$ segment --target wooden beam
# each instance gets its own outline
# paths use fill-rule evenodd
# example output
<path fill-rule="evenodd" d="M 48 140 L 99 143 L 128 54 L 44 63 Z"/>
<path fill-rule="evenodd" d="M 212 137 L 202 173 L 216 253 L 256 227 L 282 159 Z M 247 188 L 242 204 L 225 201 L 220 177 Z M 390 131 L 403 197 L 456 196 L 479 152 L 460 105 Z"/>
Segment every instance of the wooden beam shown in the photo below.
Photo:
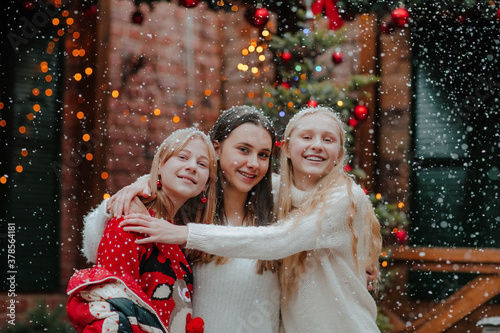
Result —
<path fill-rule="evenodd" d="M 463 263 L 485 263 L 500 264 L 500 249 L 487 248 L 487 249 L 455 248 L 444 248 L 434 247 L 430 248 L 424 247 L 405 247 L 392 249 L 391 259 L 397 261 L 425 261 Z"/>
<path fill-rule="evenodd" d="M 443 302 L 427 312 L 423 317 L 414 322 L 412 326 L 401 332 L 430 333 L 434 333 L 443 332 L 484 303 L 493 298 L 500 293 L 500 276 L 483 275 L 477 277 L 471 281 L 461 289 Z"/>

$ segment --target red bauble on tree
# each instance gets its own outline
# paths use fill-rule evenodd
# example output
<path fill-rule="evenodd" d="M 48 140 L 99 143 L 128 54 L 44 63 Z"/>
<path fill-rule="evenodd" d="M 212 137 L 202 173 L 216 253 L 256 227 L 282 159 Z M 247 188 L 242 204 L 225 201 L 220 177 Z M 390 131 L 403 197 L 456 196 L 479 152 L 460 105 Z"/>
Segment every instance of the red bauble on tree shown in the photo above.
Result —
<path fill-rule="evenodd" d="M 363 121 L 367 119 L 368 115 L 368 110 L 366 106 L 362 105 L 359 105 L 354 108 L 353 113 L 356 119 L 360 121 Z"/>
<path fill-rule="evenodd" d="M 332 55 L 332 61 L 334 64 L 338 64 L 342 63 L 343 59 L 343 54 L 340 52 L 334 52 Z"/>
<path fill-rule="evenodd" d="M 314 100 L 311 100 L 306 104 L 310 107 L 314 107 L 318 106 L 318 102 Z"/>
<path fill-rule="evenodd" d="M 269 11 L 265 8 L 261 7 L 263 8 L 248 8 L 246 12 L 245 13 L 245 17 L 248 22 L 252 25 L 256 27 L 260 28 L 264 27 L 267 23 L 269 19 Z"/>
<path fill-rule="evenodd" d="M 282 87 L 287 90 L 290 89 L 290 84 L 287 82 L 282 82 L 278 85 Z"/>
<path fill-rule="evenodd" d="M 395 8 L 391 13 L 391 20 L 394 25 L 398 27 L 402 28 L 407 26 L 409 22 L 409 15 L 408 11 L 404 8 Z"/>
<path fill-rule="evenodd" d="M 356 128 L 358 124 L 358 121 L 356 119 L 352 118 L 351 117 L 348 121 L 348 125 L 354 128 Z"/>
<path fill-rule="evenodd" d="M 132 14 L 131 19 L 134 24 L 139 24 L 139 25 L 143 23 L 144 17 L 141 11 L 139 9 Z"/>
<path fill-rule="evenodd" d="M 180 5 L 187 8 L 191 8 L 195 7 L 199 4 L 201 0 L 179 0 L 179 5 Z"/>
<path fill-rule="evenodd" d="M 395 232 L 395 236 L 398 242 L 402 244 L 406 243 L 408 236 L 407 232 L 403 229 L 400 229 Z"/>
<path fill-rule="evenodd" d="M 283 63 L 286 63 L 291 60 L 292 56 L 293 55 L 289 52 L 286 51 L 282 53 L 282 59 Z"/>

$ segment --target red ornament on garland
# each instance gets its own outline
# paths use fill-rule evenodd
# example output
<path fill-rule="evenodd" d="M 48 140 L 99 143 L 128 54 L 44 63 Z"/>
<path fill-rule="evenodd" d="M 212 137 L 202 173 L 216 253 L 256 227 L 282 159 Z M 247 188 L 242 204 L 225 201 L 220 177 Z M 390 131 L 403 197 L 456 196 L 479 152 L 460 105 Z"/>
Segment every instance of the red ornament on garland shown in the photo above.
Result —
<path fill-rule="evenodd" d="M 342 63 L 343 59 L 343 54 L 340 52 L 334 52 L 332 55 L 332 61 L 334 64 L 338 64 Z"/>
<path fill-rule="evenodd" d="M 368 115 L 368 110 L 366 106 L 362 105 L 359 105 L 354 108 L 353 113 L 356 119 L 360 121 L 363 121 L 367 119 Z"/>
<path fill-rule="evenodd" d="M 404 8 L 395 8 L 391 13 L 391 19 L 394 25 L 398 27 L 403 28 L 407 26 L 409 22 L 409 15 L 408 11 Z"/>
<path fill-rule="evenodd" d="M 139 10 L 138 10 L 134 12 L 131 17 L 132 21 L 132 23 L 140 25 L 143 23 L 144 17 L 141 11 Z"/>
<path fill-rule="evenodd" d="M 286 51 L 282 53 L 282 59 L 284 63 L 286 63 L 291 60 L 292 56 L 293 55 L 289 52 Z"/>
<path fill-rule="evenodd" d="M 179 5 L 180 5 L 187 8 L 192 8 L 197 6 L 200 2 L 200 0 L 179 0 Z"/>
<path fill-rule="evenodd" d="M 318 106 L 318 102 L 314 100 L 311 100 L 306 104 L 310 107 L 314 107 Z"/>
<path fill-rule="evenodd" d="M 32 0 L 24 0 L 22 3 L 23 8 L 28 11 L 33 11 L 35 9 L 36 5 L 36 1 Z"/>
<path fill-rule="evenodd" d="M 98 11 L 98 6 L 95 4 L 90 4 L 84 8 L 83 15 L 86 17 L 94 17 L 97 15 Z"/>
<path fill-rule="evenodd" d="M 245 13 L 245 17 L 246 19 L 252 26 L 260 28 L 264 27 L 267 23 L 269 19 L 269 12 L 266 8 L 262 7 L 263 8 L 248 8 L 246 12 Z"/>

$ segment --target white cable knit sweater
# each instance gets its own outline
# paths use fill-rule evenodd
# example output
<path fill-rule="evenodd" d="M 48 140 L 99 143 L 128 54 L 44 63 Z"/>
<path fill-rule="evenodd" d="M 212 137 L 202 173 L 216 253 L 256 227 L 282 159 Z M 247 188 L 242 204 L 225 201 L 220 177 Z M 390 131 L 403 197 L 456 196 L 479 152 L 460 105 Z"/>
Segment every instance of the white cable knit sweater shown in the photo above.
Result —
<path fill-rule="evenodd" d="M 284 327 L 287 333 L 322 332 L 337 333 L 361 333 L 380 332 L 375 322 L 376 312 L 376 304 L 366 287 L 366 278 L 364 268 L 356 269 L 351 248 L 351 232 L 347 224 L 346 214 L 349 202 L 346 185 L 334 189 L 328 197 L 327 212 L 324 219 L 318 224 L 316 214 L 305 217 L 294 227 L 292 220 L 286 220 L 279 224 L 268 227 L 231 227 L 196 224 L 189 224 L 189 234 L 187 247 L 204 251 L 221 256 L 273 260 L 283 258 L 303 250 L 314 250 L 306 263 L 307 270 L 301 277 L 296 296 L 281 307 Z M 367 255 L 366 234 L 364 216 L 365 209 L 370 203 L 364 191 L 357 185 L 352 186 L 358 210 L 354 223 L 355 232 L 359 236 L 358 247 L 358 259 L 361 264 Z M 292 194 L 295 206 L 299 206 L 307 193 L 294 188 Z"/>

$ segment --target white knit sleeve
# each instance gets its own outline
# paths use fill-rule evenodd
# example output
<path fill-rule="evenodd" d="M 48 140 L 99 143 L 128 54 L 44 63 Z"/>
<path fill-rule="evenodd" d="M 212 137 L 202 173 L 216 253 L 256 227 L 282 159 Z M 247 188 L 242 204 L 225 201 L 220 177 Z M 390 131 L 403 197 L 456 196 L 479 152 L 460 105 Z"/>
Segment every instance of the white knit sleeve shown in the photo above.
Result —
<path fill-rule="evenodd" d="M 189 231 L 186 247 L 203 251 L 221 256 L 269 260 L 283 258 L 302 251 L 324 248 L 334 248 L 340 246 L 345 246 L 346 239 L 350 239 L 346 213 L 349 205 L 349 198 L 345 191 L 340 191 L 329 197 L 326 213 L 318 223 L 319 214 L 315 213 L 304 217 L 296 224 L 292 218 L 281 221 L 274 225 L 266 227 L 231 227 L 189 223 L 188 227 Z"/>
<path fill-rule="evenodd" d="M 106 211 L 106 204 L 108 199 L 106 199 L 97 207 L 88 213 L 84 218 L 84 223 L 82 235 L 83 236 L 82 245 L 82 253 L 88 262 L 92 263 L 96 262 L 98 248 L 102 237 L 107 224 L 112 217 L 110 213 Z"/>

